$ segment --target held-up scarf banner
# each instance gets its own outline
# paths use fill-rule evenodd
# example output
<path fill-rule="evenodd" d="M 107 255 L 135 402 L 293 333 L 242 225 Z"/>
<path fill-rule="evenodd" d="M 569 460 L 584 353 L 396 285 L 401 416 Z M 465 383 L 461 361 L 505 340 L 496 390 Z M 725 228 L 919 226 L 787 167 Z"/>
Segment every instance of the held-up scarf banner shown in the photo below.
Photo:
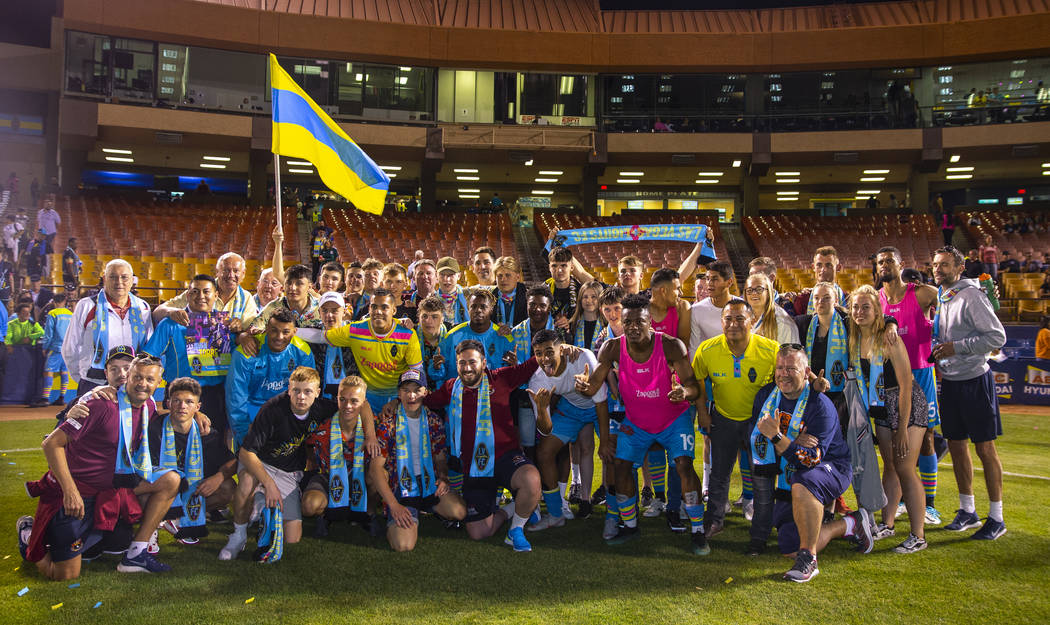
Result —
<path fill-rule="evenodd" d="M 601 242 L 612 242 L 665 240 L 684 241 L 695 243 L 704 242 L 698 263 L 703 264 L 716 260 L 715 252 L 707 238 L 708 227 L 704 225 L 654 224 L 652 225 L 612 226 L 564 230 L 560 230 L 554 238 L 546 243 L 545 249 L 549 251 L 554 246 L 569 246 Z"/>
<path fill-rule="evenodd" d="M 93 368 L 104 368 L 105 359 L 111 347 L 108 343 L 108 302 L 104 290 L 99 292 L 96 299 L 95 316 L 93 321 L 95 353 L 92 364 Z M 130 308 L 127 314 L 132 334 L 133 345 L 130 346 L 137 352 L 141 345 L 146 341 L 148 330 L 143 322 L 141 312 L 145 303 L 133 294 L 129 294 L 130 302 Z"/>
<path fill-rule="evenodd" d="M 827 347 L 825 361 L 825 376 L 830 382 L 829 392 L 839 392 L 843 390 L 845 385 L 845 371 L 848 366 L 848 349 L 843 321 L 837 312 L 833 312 L 831 318 L 831 325 L 827 337 Z M 807 355 L 811 360 L 816 336 L 819 326 L 819 317 L 814 314 L 808 327 L 805 346 Z"/>
<path fill-rule="evenodd" d="M 226 323 L 229 313 L 223 311 L 197 312 L 189 311 L 189 320 L 185 333 L 185 344 L 188 364 L 195 377 L 219 377 L 227 374 L 232 357 L 233 342 Z"/>
<path fill-rule="evenodd" d="M 160 458 L 160 468 L 177 471 L 187 480 L 186 492 L 177 494 L 172 505 L 182 507 L 183 514 L 178 523 L 179 527 L 178 538 L 190 537 L 199 538 L 207 536 L 208 532 L 205 525 L 205 511 L 206 507 L 204 497 L 196 492 L 199 484 L 204 478 L 203 450 L 201 437 L 196 422 L 191 420 L 184 453 L 184 470 L 179 471 L 174 429 L 170 415 L 164 418 L 162 447 Z"/>
<path fill-rule="evenodd" d="M 751 435 L 750 447 L 756 474 L 763 474 L 778 463 L 774 446 L 768 438 L 764 436 L 756 425 Z M 801 426 L 802 417 L 805 411 L 810 390 L 809 384 L 807 383 L 797 401 L 785 436 L 793 440 L 798 437 Z M 780 423 L 776 414 L 782 395 L 780 388 L 775 388 L 767 399 L 762 408 L 760 418 L 769 417 Z M 779 466 L 776 489 L 790 491 L 788 479 L 792 470 L 785 458 L 781 457 L 779 461 Z"/>
<path fill-rule="evenodd" d="M 400 498 L 418 497 L 425 498 L 435 493 L 436 489 L 428 421 L 426 409 L 422 409 L 419 418 L 419 449 L 415 451 L 411 449 L 407 415 L 405 412 L 403 404 L 399 404 L 397 415 L 395 439 L 397 451 L 396 468 L 400 490 Z M 412 456 L 413 452 L 419 454 L 423 482 L 421 490 L 414 474 Z"/>
<path fill-rule="evenodd" d="M 364 458 L 364 436 L 362 418 L 358 417 L 354 435 L 354 448 L 351 474 L 348 479 L 340 419 L 338 415 L 333 415 L 329 431 L 329 502 L 325 514 L 326 518 L 334 520 L 344 516 L 348 507 L 351 512 L 364 513 L 368 504 L 365 491 Z"/>
<path fill-rule="evenodd" d="M 495 442 L 490 403 L 488 376 L 483 373 L 478 391 L 476 415 L 476 429 L 471 466 L 466 474 L 473 478 L 494 477 L 494 450 Z M 461 379 L 457 378 L 452 389 L 452 399 L 448 416 L 448 424 L 451 436 L 450 447 L 452 452 L 457 455 L 461 454 L 463 399 L 464 388 Z M 421 431 L 424 426 L 421 422 Z"/>

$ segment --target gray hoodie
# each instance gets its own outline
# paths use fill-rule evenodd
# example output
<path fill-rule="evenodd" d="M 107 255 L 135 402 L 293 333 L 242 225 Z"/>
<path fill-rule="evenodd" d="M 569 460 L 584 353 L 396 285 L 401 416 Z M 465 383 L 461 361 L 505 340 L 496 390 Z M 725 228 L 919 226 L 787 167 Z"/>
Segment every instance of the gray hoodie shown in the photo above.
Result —
<path fill-rule="evenodd" d="M 940 304 L 937 343 L 953 342 L 956 354 L 949 358 L 937 361 L 937 371 L 944 379 L 956 381 L 969 380 L 980 376 L 989 370 L 987 360 L 991 352 L 1002 347 L 1006 340 L 1005 330 L 993 310 L 985 292 L 976 279 L 962 279 L 949 287 L 942 288 L 942 292 L 961 287 L 960 291 L 949 301 Z"/>

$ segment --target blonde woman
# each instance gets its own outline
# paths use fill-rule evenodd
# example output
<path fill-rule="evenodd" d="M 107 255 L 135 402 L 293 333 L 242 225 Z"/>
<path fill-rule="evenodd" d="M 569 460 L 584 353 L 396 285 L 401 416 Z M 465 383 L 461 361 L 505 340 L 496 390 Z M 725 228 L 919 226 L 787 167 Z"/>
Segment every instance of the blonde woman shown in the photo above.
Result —
<path fill-rule="evenodd" d="M 578 295 L 578 305 L 573 315 L 570 319 L 570 331 L 573 345 L 596 352 L 597 339 L 604 325 L 600 318 L 599 299 L 604 288 L 602 284 L 596 281 L 590 281 L 581 286 Z"/>
<path fill-rule="evenodd" d="M 589 492 L 593 481 L 594 467 L 594 425 L 588 425 L 581 429 L 577 438 L 570 446 L 571 469 L 570 502 L 579 504 L 580 513 L 578 518 L 588 518 L 592 507 Z M 574 313 L 570 320 L 570 337 L 575 346 L 597 352 L 598 339 L 604 327 L 600 314 L 599 299 L 604 288 L 602 284 L 596 281 L 589 281 L 580 287 L 578 294 L 578 304 Z"/>
<path fill-rule="evenodd" d="M 775 303 L 775 293 L 772 283 L 764 273 L 756 273 L 749 276 L 745 283 L 745 296 L 752 309 L 755 320 L 752 331 L 756 334 L 776 341 L 780 344 L 799 343 L 799 336 L 798 329 L 790 315 Z"/>
<path fill-rule="evenodd" d="M 876 436 L 883 465 L 883 487 L 888 501 L 881 514 L 882 521 L 874 532 L 876 539 L 893 536 L 897 503 L 903 498 L 908 512 L 911 534 L 893 550 L 897 553 L 912 553 L 925 549 L 927 545 L 924 536 L 925 507 L 924 490 L 917 472 L 917 462 L 928 419 L 927 401 L 919 385 L 914 382 L 906 349 L 900 340 L 890 346 L 885 345 L 886 326 L 877 291 L 868 284 L 852 291 L 849 339 L 850 368 L 856 373 L 858 387 L 867 410 L 876 427 Z M 901 415 L 907 420 L 901 423 Z"/>

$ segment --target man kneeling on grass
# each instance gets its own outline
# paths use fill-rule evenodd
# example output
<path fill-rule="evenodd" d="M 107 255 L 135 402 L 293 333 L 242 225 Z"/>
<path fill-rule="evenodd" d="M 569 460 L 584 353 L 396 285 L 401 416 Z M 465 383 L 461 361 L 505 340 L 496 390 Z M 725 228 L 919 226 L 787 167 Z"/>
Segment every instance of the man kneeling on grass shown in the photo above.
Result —
<path fill-rule="evenodd" d="M 419 512 L 428 510 L 447 520 L 462 521 L 466 515 L 466 505 L 461 497 L 450 489 L 448 481 L 447 449 L 444 419 L 423 406 L 423 399 L 427 393 L 424 376 L 418 369 L 410 369 L 401 374 L 398 387 L 399 407 L 393 416 L 384 413 L 376 426 L 382 457 L 375 457 L 370 461 L 369 470 L 372 482 L 387 508 L 387 541 L 394 551 L 409 551 L 414 549 L 418 538 Z"/>
<path fill-rule="evenodd" d="M 67 580 L 79 577 L 83 552 L 104 541 L 111 548 L 128 548 L 117 568 L 119 572 L 163 572 L 171 570 L 169 566 L 158 561 L 147 551 L 148 541 L 174 500 L 180 486 L 180 477 L 176 471 L 154 470 L 150 458 L 147 423 L 156 410 L 152 395 L 162 377 L 162 368 L 158 359 L 141 354 L 133 361 L 126 385 L 118 390 L 116 401 L 100 398 L 87 401 L 88 415 L 81 420 L 66 420 L 47 437 L 42 445 L 50 469 L 39 481 L 27 483 L 27 493 L 40 498 L 35 519 L 23 516 L 18 523 L 20 549 L 27 560 L 36 563 L 39 571 L 50 580 Z M 129 547 L 127 543 L 128 526 L 141 518 L 141 523 Z"/>

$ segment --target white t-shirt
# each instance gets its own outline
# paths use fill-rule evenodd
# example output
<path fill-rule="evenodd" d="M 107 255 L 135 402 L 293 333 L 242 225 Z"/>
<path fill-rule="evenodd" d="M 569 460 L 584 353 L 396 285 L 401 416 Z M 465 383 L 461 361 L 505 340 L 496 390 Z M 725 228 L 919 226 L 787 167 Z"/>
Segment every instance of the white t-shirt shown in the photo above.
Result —
<path fill-rule="evenodd" d="M 414 418 L 406 416 L 406 421 L 408 433 L 408 444 L 412 461 L 412 470 L 417 477 L 422 475 L 421 457 L 419 452 L 420 446 L 420 428 L 421 420 L 419 416 Z"/>
<path fill-rule="evenodd" d="M 586 409 L 606 400 L 608 396 L 607 386 L 603 383 L 600 389 L 591 397 L 584 396 L 575 390 L 575 375 L 583 373 L 585 366 L 589 367 L 589 371 L 593 373 L 597 367 L 597 360 L 595 355 L 589 350 L 584 349 L 575 363 L 565 360 L 565 369 L 561 375 L 554 377 L 549 376 L 541 369 L 537 369 L 530 379 L 528 388 L 534 392 L 542 388 L 554 388 L 553 394 L 557 395 L 579 408 Z"/>
<path fill-rule="evenodd" d="M 723 333 L 721 321 L 722 308 L 716 306 L 709 296 L 691 306 L 691 330 L 689 350 L 690 360 L 695 353 L 701 342 L 719 335 Z"/>

